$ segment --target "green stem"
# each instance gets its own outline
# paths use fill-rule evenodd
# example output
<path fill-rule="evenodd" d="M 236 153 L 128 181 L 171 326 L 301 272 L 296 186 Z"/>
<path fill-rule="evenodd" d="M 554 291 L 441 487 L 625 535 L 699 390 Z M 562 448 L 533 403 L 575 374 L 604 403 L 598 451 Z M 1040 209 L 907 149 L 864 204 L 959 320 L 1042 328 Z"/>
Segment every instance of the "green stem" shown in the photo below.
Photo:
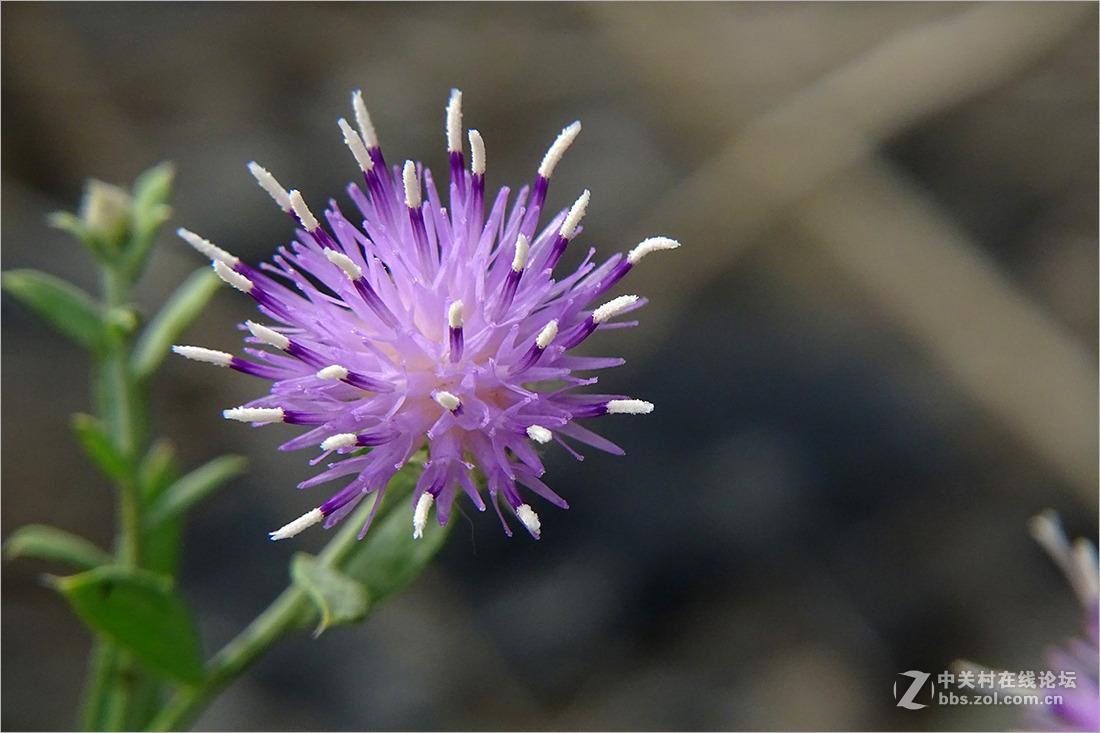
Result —
<path fill-rule="evenodd" d="M 301 626 L 311 611 L 312 604 L 305 592 L 292 583 L 263 612 L 211 659 L 205 680 L 198 685 L 181 689 L 152 721 L 149 730 L 156 731 L 182 730 L 192 725 L 219 692 L 287 633 Z M 352 516 L 343 520 L 341 528 L 317 558 L 328 567 L 338 567 L 356 546 L 359 531 L 369 514 L 373 501 L 367 502 Z"/>

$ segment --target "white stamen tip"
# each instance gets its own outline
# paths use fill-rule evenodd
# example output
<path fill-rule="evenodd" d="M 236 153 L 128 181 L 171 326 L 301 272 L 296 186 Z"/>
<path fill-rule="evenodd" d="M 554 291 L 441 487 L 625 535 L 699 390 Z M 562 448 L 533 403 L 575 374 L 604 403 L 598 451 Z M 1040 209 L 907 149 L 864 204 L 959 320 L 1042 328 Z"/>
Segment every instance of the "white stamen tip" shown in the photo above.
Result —
<path fill-rule="evenodd" d="M 1071 544 L 1067 537 L 1056 512 L 1048 510 L 1030 519 L 1029 527 L 1032 536 L 1043 548 L 1059 568 L 1073 587 L 1076 594 L 1086 607 L 1096 598 L 1099 581 L 1096 551 L 1083 539 Z"/>
<path fill-rule="evenodd" d="M 461 102 L 462 94 L 460 90 L 456 89 L 452 89 L 451 95 L 446 110 L 446 120 L 448 152 L 461 152 L 462 148 L 462 119 Z"/>
<path fill-rule="evenodd" d="M 418 209 L 421 204 L 421 193 L 415 165 L 412 160 L 406 160 L 403 170 L 403 179 L 406 203 L 409 208 L 414 209 Z"/>
<path fill-rule="evenodd" d="M 537 514 L 526 504 L 521 504 L 516 510 L 516 515 L 534 538 L 539 539 L 541 530 L 541 524 Z"/>
<path fill-rule="evenodd" d="M 289 194 L 267 170 L 254 161 L 247 164 L 250 171 L 256 179 L 259 184 L 285 212 L 291 212 L 292 206 Z"/>
<path fill-rule="evenodd" d="M 590 198 L 590 191 L 586 189 L 576 201 L 571 208 L 560 230 L 561 236 L 569 239 L 574 236 L 576 228 L 583 217 Z"/>
<path fill-rule="evenodd" d="M 357 435 L 353 433 L 342 433 L 331 436 L 323 441 L 320 445 L 321 449 L 326 451 L 335 450 L 340 448 L 357 446 Z"/>
<path fill-rule="evenodd" d="M 298 190 L 293 190 L 289 192 L 289 198 L 294 213 L 298 218 L 305 229 L 309 232 L 315 232 L 319 227 L 318 221 L 314 216 L 306 204 L 301 194 Z"/>
<path fill-rule="evenodd" d="M 264 342 L 281 350 L 286 350 L 290 344 L 289 338 L 263 325 L 250 321 L 245 322 L 252 335 Z"/>
<path fill-rule="evenodd" d="M 413 535 L 414 539 L 422 538 L 424 529 L 426 525 L 429 510 L 434 500 L 433 494 L 425 491 L 418 500 L 414 511 L 413 524 Z"/>
<path fill-rule="evenodd" d="M 280 540 L 290 538 L 296 535 L 307 528 L 322 521 L 324 516 L 319 508 L 316 508 L 298 518 L 279 529 L 269 534 L 271 540 Z"/>
<path fill-rule="evenodd" d="M 371 121 L 360 90 L 356 90 L 353 94 L 352 100 L 356 121 L 364 143 L 369 148 L 378 147 L 378 139 Z"/>
<path fill-rule="evenodd" d="M 544 327 L 536 339 L 536 344 L 539 349 L 545 349 L 552 341 L 556 336 L 558 332 L 558 321 L 554 318 Z"/>
<path fill-rule="evenodd" d="M 222 367 L 229 366 L 233 358 L 232 354 L 202 347 L 181 345 L 173 345 L 171 348 L 173 352 L 188 359 L 213 364 Z"/>
<path fill-rule="evenodd" d="M 362 276 L 362 269 L 356 264 L 346 255 L 331 249 L 324 249 L 325 255 L 328 260 L 342 269 L 351 281 L 359 280 Z"/>
<path fill-rule="evenodd" d="M 532 425 L 526 429 L 527 435 L 533 440 L 541 444 L 549 443 L 553 436 L 551 431 L 544 427 L 537 425 Z"/>
<path fill-rule="evenodd" d="M 345 144 L 349 147 L 359 166 L 364 173 L 369 172 L 373 166 L 373 162 L 358 132 L 356 132 L 344 118 L 339 118 L 338 124 L 343 134 Z"/>
<path fill-rule="evenodd" d="M 546 179 L 550 178 L 556 166 L 581 130 L 581 124 L 578 120 L 563 129 L 546 154 L 538 170 L 538 175 Z"/>
<path fill-rule="evenodd" d="M 460 401 L 458 397 L 448 391 L 440 390 L 432 394 L 433 399 L 441 406 L 446 409 L 452 411 L 456 410 L 460 405 Z"/>
<path fill-rule="evenodd" d="M 317 377 L 324 380 L 339 379 L 343 379 L 347 377 L 349 372 L 345 367 L 338 365 L 331 365 L 320 370 L 316 374 Z"/>
<path fill-rule="evenodd" d="M 652 403 L 643 400 L 631 399 L 618 399 L 608 401 L 606 408 L 608 414 L 647 414 L 653 411 L 654 407 Z"/>
<path fill-rule="evenodd" d="M 512 270 L 518 273 L 524 269 L 527 263 L 529 254 L 529 243 L 525 235 L 521 234 L 517 237 L 516 250 L 513 260 L 512 265 Z"/>
<path fill-rule="evenodd" d="M 596 324 L 600 324 L 620 313 L 639 299 L 638 295 L 624 295 L 613 299 L 599 307 L 594 311 L 592 316 L 593 320 Z"/>
<path fill-rule="evenodd" d="M 284 412 L 282 408 L 260 408 L 239 407 L 223 410 L 223 418 L 244 422 L 259 423 L 267 423 L 282 422 L 284 418 Z"/>
<path fill-rule="evenodd" d="M 633 265 L 649 253 L 661 250 L 668 250 L 677 248 L 681 245 L 678 241 L 664 237 L 652 237 L 644 240 L 631 250 L 627 257 L 628 264 Z"/>
<path fill-rule="evenodd" d="M 208 240 L 184 228 L 181 227 L 176 230 L 177 235 L 202 254 L 212 260 L 220 261 L 231 267 L 239 263 L 239 259 L 221 248 L 215 245 Z"/>
<path fill-rule="evenodd" d="M 241 292 L 249 293 L 254 286 L 251 280 L 238 273 L 220 260 L 214 260 L 213 264 L 213 268 L 217 275 L 225 282 Z"/>
<path fill-rule="evenodd" d="M 486 168 L 486 159 L 484 142 L 479 132 L 472 128 L 468 133 L 471 150 L 471 172 L 480 175 L 484 175 Z"/>
<path fill-rule="evenodd" d="M 448 313 L 448 322 L 451 329 L 463 328 L 464 323 L 463 302 L 459 300 L 451 304 Z"/>

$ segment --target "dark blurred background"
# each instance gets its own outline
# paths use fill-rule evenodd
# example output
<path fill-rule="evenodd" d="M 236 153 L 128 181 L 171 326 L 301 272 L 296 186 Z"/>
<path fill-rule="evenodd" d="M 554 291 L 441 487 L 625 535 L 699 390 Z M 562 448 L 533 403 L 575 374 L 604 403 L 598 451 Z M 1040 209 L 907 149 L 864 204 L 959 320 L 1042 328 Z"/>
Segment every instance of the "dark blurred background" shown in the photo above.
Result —
<path fill-rule="evenodd" d="M 361 87 L 389 161 L 415 158 L 444 173 L 444 109 L 451 87 L 463 89 L 465 122 L 486 138 L 489 188 L 527 184 L 559 129 L 579 117 L 585 128 L 554 176 L 549 208 L 563 209 L 587 186 L 593 197 L 576 250 L 624 251 L 649 234 L 680 238 L 681 250 L 647 258 L 617 289 L 649 296 L 639 327 L 600 335 L 597 352 L 629 359 L 603 380 L 658 407 L 648 418 L 605 418 L 593 426 L 628 450 L 626 457 L 547 450 L 548 482 L 572 505 L 567 512 L 537 502 L 544 538 L 504 537 L 496 517 L 464 507 L 440 561 L 363 625 L 285 642 L 233 686 L 197 724 L 212 730 L 335 729 L 996 729 L 1018 725 L 1018 708 L 897 708 L 890 688 L 904 670 L 944 671 L 958 657 L 1005 669 L 1042 669 L 1043 648 L 1079 632 L 1079 610 L 1068 586 L 1026 533 L 1026 519 L 1049 506 L 1060 511 L 1071 534 L 1097 538 L 1097 5 L 1022 3 L 388 4 L 3 3 L 2 14 L 3 268 L 36 266 L 95 289 L 91 265 L 74 243 L 44 224 L 48 211 L 76 208 L 87 176 L 123 185 L 162 159 L 179 166 L 171 229 L 183 224 L 256 264 L 293 236 L 284 218 L 244 168 L 255 158 L 320 209 L 358 174 L 334 121 L 351 116 L 350 92 Z M 219 411 L 260 395 L 261 381 L 172 358 L 156 383 L 157 432 L 175 438 L 189 467 L 228 450 L 249 456 L 251 472 L 205 503 L 190 522 L 182 586 L 200 618 L 208 651 L 220 647 L 282 590 L 291 553 L 323 545 L 321 530 L 273 545 L 265 534 L 320 501 L 292 488 L 310 474 L 309 454 L 276 452 L 293 427 L 251 428 L 222 420 Z M 86 360 L 8 297 L 3 298 L 3 535 L 28 522 L 50 522 L 108 545 L 112 532 L 112 495 L 77 452 L 67 415 L 90 407 Z M 3 565 L 3 729 L 56 729 L 74 726 L 89 639 L 71 612 L 38 580 L 45 564 Z M 241 353 L 237 324 L 254 313 L 250 300 L 226 287 L 183 341 Z M 139 292 L 149 310 L 204 260 L 167 233 Z"/>

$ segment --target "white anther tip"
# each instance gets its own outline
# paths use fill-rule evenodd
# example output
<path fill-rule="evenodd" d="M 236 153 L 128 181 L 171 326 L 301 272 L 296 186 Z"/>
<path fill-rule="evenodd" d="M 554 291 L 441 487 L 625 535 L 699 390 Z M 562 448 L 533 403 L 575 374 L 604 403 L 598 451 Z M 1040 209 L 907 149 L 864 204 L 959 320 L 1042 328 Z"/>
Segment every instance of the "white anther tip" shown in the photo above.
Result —
<path fill-rule="evenodd" d="M 468 134 L 471 150 L 471 172 L 475 174 L 484 175 L 486 168 L 486 158 L 484 142 L 479 132 L 475 129 L 470 129 Z"/>
<path fill-rule="evenodd" d="M 541 531 L 541 524 L 537 514 L 526 504 L 521 504 L 516 510 L 516 515 L 534 538 L 539 539 Z"/>
<path fill-rule="evenodd" d="M 533 440 L 541 444 L 545 444 L 549 442 L 553 436 L 550 430 L 544 427 L 537 425 L 532 425 L 526 429 L 527 435 Z"/>
<path fill-rule="evenodd" d="M 594 322 L 598 324 L 602 323 L 617 315 L 627 308 L 635 303 L 640 297 L 636 295 L 626 295 L 617 297 L 597 308 L 593 313 L 592 317 Z"/>
<path fill-rule="evenodd" d="M 324 517 L 320 508 L 316 508 L 279 529 L 269 534 L 271 540 L 280 540 L 290 538 L 296 535 L 305 529 L 320 522 Z"/>
<path fill-rule="evenodd" d="M 231 267 L 239 263 L 239 259 L 221 248 L 215 245 L 208 240 L 180 226 L 176 231 L 177 235 L 200 253 L 214 261 L 220 261 Z"/>
<path fill-rule="evenodd" d="M 373 166 L 373 162 L 361 137 L 350 125 L 344 118 L 340 118 L 337 123 L 343 134 L 345 143 L 351 151 L 363 173 L 369 172 Z"/>
<path fill-rule="evenodd" d="M 462 148 L 462 140 L 461 136 L 462 122 L 461 102 L 462 94 L 460 90 L 452 88 L 451 95 L 446 110 L 446 119 L 448 152 L 461 152 Z"/>
<path fill-rule="evenodd" d="M 245 293 L 249 293 L 254 286 L 252 281 L 237 272 L 220 260 L 213 260 L 213 268 L 216 274 L 225 282 L 234 288 Z"/>
<path fill-rule="evenodd" d="M 433 399 L 442 407 L 448 410 L 453 411 L 457 409 L 460 405 L 460 401 L 458 397 L 448 391 L 440 390 L 432 394 Z"/>
<path fill-rule="evenodd" d="M 681 245 L 678 241 L 664 237 L 655 237 L 646 239 L 641 242 L 631 250 L 627 257 L 629 264 L 633 265 L 648 254 L 655 251 L 676 249 Z"/>
<path fill-rule="evenodd" d="M 414 511 L 413 524 L 413 535 L 414 539 L 422 538 L 426 524 L 429 510 L 432 505 L 434 498 L 431 493 L 425 491 L 418 500 Z"/>
<path fill-rule="evenodd" d="M 451 304 L 448 313 L 448 324 L 451 329 L 458 329 L 463 327 L 464 321 L 463 304 L 461 300 L 458 300 Z"/>
<path fill-rule="evenodd" d="M 315 232 L 319 227 L 318 221 L 314 216 L 306 204 L 299 190 L 291 190 L 288 196 L 294 213 L 300 221 L 303 227 L 309 232 Z"/>
<path fill-rule="evenodd" d="M 412 209 L 416 209 L 420 207 L 421 203 L 421 193 L 415 164 L 412 160 L 407 160 L 404 165 L 403 172 L 403 181 L 405 193 L 406 205 Z"/>
<path fill-rule="evenodd" d="M 240 407 L 223 410 L 223 418 L 252 423 L 267 423 L 282 422 L 285 414 L 282 408 L 252 408 L 251 407 Z"/>
<path fill-rule="evenodd" d="M 581 124 L 578 120 L 563 129 L 546 154 L 538 170 L 538 175 L 546 179 L 550 178 L 556 166 L 560 161 L 566 151 L 578 135 L 581 129 Z"/>
<path fill-rule="evenodd" d="M 352 447 L 357 445 L 357 435 L 353 433 L 342 433 L 331 436 L 323 441 L 320 445 L 321 449 L 327 451 L 335 450 L 339 448 Z"/>
<path fill-rule="evenodd" d="M 254 337 L 264 342 L 281 350 L 286 350 L 290 344 L 289 338 L 267 327 L 252 321 L 246 321 L 246 325 Z"/>
<path fill-rule="evenodd" d="M 248 168 L 259 184 L 276 202 L 284 211 L 289 212 L 293 209 L 289 195 L 285 188 L 281 186 L 271 173 L 254 161 L 248 163 Z"/>
<path fill-rule="evenodd" d="M 575 235 L 576 229 L 584 215 L 590 199 L 590 191 L 586 189 L 576 201 L 571 208 L 560 230 L 560 235 L 567 239 L 571 238 Z"/>
<path fill-rule="evenodd" d="M 647 414 L 652 412 L 654 408 L 653 404 L 647 401 L 634 399 L 618 399 L 608 401 L 606 408 L 608 414 Z"/>
<path fill-rule="evenodd" d="M 345 367 L 338 365 L 331 365 L 320 370 L 315 375 L 322 380 L 343 379 L 347 377 L 349 372 Z"/>
<path fill-rule="evenodd" d="M 213 364 L 222 367 L 226 367 L 231 364 L 233 357 L 231 354 L 202 347 L 181 345 L 173 345 L 171 348 L 173 352 L 188 359 Z"/>
<path fill-rule="evenodd" d="M 516 251 L 513 259 L 512 266 L 513 271 L 519 273 L 524 269 L 527 263 L 529 254 L 529 243 L 527 239 L 523 234 L 519 234 L 516 243 Z"/>
<path fill-rule="evenodd" d="M 376 133 L 370 118 L 360 90 L 356 90 L 353 94 L 352 98 L 352 102 L 357 124 L 364 143 L 369 148 L 377 147 L 378 143 Z"/>
<path fill-rule="evenodd" d="M 346 254 L 330 249 L 324 249 L 325 255 L 328 260 L 342 269 L 351 281 L 359 280 L 362 276 L 362 269 L 356 264 Z"/>
<path fill-rule="evenodd" d="M 545 349 L 552 341 L 556 336 L 558 332 L 558 321 L 554 318 L 544 327 L 536 339 L 536 344 L 539 349 Z"/>

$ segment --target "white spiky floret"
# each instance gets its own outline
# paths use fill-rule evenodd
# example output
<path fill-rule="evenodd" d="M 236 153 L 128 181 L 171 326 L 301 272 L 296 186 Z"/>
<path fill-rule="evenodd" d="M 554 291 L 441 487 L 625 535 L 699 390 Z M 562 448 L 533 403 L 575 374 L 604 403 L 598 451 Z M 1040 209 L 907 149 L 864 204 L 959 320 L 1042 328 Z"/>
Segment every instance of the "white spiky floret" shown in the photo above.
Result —
<path fill-rule="evenodd" d="M 289 338 L 267 327 L 249 320 L 245 324 L 252 334 L 254 336 L 264 342 L 281 350 L 286 350 L 290 344 Z"/>
<path fill-rule="evenodd" d="M 356 121 L 364 143 L 369 148 L 373 148 L 378 146 L 378 139 L 369 115 L 360 90 L 357 90 L 353 93 L 352 100 Z"/>
<path fill-rule="evenodd" d="M 324 252 L 326 257 L 329 261 L 342 269 L 351 281 L 355 281 L 362 278 L 362 269 L 349 257 L 345 254 L 332 249 L 325 249 Z"/>
<path fill-rule="evenodd" d="M 464 323 L 464 319 L 463 304 L 461 300 L 455 300 L 448 309 L 448 324 L 451 329 L 458 329 L 463 327 Z"/>
<path fill-rule="evenodd" d="M 647 414 L 653 411 L 654 407 L 652 403 L 643 400 L 633 399 L 615 399 L 607 402 L 606 407 L 607 414 Z"/>
<path fill-rule="evenodd" d="M 577 227 L 584 215 L 585 211 L 590 199 L 590 191 L 585 189 L 581 195 L 572 206 L 566 218 L 561 227 L 560 232 L 561 236 L 568 239 L 573 237 Z"/>
<path fill-rule="evenodd" d="M 553 437 L 552 432 L 547 428 L 537 425 L 531 425 L 526 430 L 527 435 L 533 440 L 541 444 L 547 444 Z"/>
<path fill-rule="evenodd" d="M 519 233 L 516 244 L 516 250 L 512 264 L 512 270 L 517 273 L 522 272 L 527 263 L 529 254 L 529 243 L 527 237 Z"/>
<path fill-rule="evenodd" d="M 446 110 L 446 128 L 448 152 L 462 152 L 462 115 L 461 106 L 462 92 L 457 89 L 452 89 L 451 94 Z"/>
<path fill-rule="evenodd" d="M 326 451 L 335 450 L 339 448 L 350 447 L 356 446 L 358 438 L 356 434 L 352 433 L 341 433 L 328 437 L 320 444 L 320 448 Z"/>
<path fill-rule="evenodd" d="M 418 209 L 422 202 L 419 181 L 417 176 L 415 163 L 411 160 L 407 160 L 404 165 L 403 172 L 403 180 L 406 204 L 411 209 Z"/>
<path fill-rule="evenodd" d="M 316 373 L 317 377 L 324 380 L 343 379 L 347 377 L 349 373 L 348 369 L 342 366 L 333 364 L 320 370 Z"/>
<path fill-rule="evenodd" d="M 558 323 L 557 319 L 552 319 L 542 330 L 536 339 L 536 344 L 539 349 L 545 349 L 552 341 L 556 336 L 558 332 Z"/>
<path fill-rule="evenodd" d="M 427 521 L 429 511 L 434 499 L 433 495 L 429 492 L 425 491 L 418 500 L 414 511 L 413 522 L 413 537 L 416 539 L 422 538 Z"/>
<path fill-rule="evenodd" d="M 566 151 L 578 135 L 581 129 L 581 124 L 579 120 L 564 128 L 546 153 L 537 174 L 546 179 L 550 178 L 556 166 L 560 161 Z"/>
<path fill-rule="evenodd" d="M 220 260 L 213 260 L 213 268 L 216 274 L 225 282 L 241 292 L 250 293 L 254 286 L 253 282 L 246 277 L 237 272 Z"/>
<path fill-rule="evenodd" d="M 177 235 L 202 254 L 212 260 L 216 261 L 220 261 L 231 267 L 239 263 L 239 258 L 233 255 L 204 238 L 180 226 L 176 231 Z"/>
<path fill-rule="evenodd" d="M 655 251 L 675 249 L 679 247 L 680 243 L 676 240 L 665 237 L 652 237 L 644 240 L 634 247 L 627 256 L 627 260 L 629 264 L 633 265 L 648 254 Z"/>
<path fill-rule="evenodd" d="M 471 173 L 479 175 L 484 175 L 486 168 L 486 159 L 484 142 L 479 132 L 475 129 L 471 129 L 468 133 L 471 151 Z"/>
<path fill-rule="evenodd" d="M 319 227 L 319 223 L 308 207 L 299 191 L 295 189 L 289 192 L 289 197 L 294 214 L 296 215 L 307 232 L 315 232 Z"/>
<path fill-rule="evenodd" d="M 1030 519 L 1029 527 L 1032 535 L 1057 565 L 1070 583 L 1079 599 L 1087 607 L 1096 600 L 1100 583 L 1096 552 L 1086 540 L 1080 539 L 1072 544 L 1067 537 L 1056 512 L 1048 510 Z"/>
<path fill-rule="evenodd" d="M 338 120 L 338 125 L 342 131 L 345 143 L 351 151 L 359 166 L 364 173 L 369 172 L 373 166 L 373 162 L 362 139 L 357 131 L 355 131 L 343 117 Z"/>
<path fill-rule="evenodd" d="M 432 394 L 433 399 L 442 407 L 448 410 L 453 411 L 457 409 L 460 405 L 460 399 L 450 392 L 443 390 L 438 390 Z"/>
<path fill-rule="evenodd" d="M 280 540 L 293 537 L 305 529 L 322 521 L 324 517 L 320 508 L 316 508 L 293 521 L 285 525 L 279 529 L 269 534 L 271 540 Z"/>
<path fill-rule="evenodd" d="M 526 504 L 522 504 L 516 508 L 516 515 L 536 540 L 540 537 L 541 529 L 541 524 L 538 516 L 530 506 Z"/>
<path fill-rule="evenodd" d="M 289 194 L 283 186 L 281 186 L 271 173 L 254 161 L 247 164 L 250 171 L 256 179 L 259 184 L 275 201 L 283 210 L 289 213 L 293 209 Z"/>
<path fill-rule="evenodd" d="M 188 359 L 216 365 L 222 367 L 228 367 L 231 363 L 233 358 L 232 354 L 203 347 L 183 345 L 173 345 L 171 348 L 173 352 Z"/>
<path fill-rule="evenodd" d="M 223 410 L 223 418 L 244 422 L 261 423 L 268 423 L 283 422 L 285 414 L 282 408 L 264 408 L 246 407 L 245 406 Z"/>
<path fill-rule="evenodd" d="M 615 298 L 600 306 L 593 312 L 592 317 L 594 322 L 598 324 L 606 321 L 622 312 L 623 310 L 637 302 L 640 296 L 634 295 L 624 295 Z"/>

